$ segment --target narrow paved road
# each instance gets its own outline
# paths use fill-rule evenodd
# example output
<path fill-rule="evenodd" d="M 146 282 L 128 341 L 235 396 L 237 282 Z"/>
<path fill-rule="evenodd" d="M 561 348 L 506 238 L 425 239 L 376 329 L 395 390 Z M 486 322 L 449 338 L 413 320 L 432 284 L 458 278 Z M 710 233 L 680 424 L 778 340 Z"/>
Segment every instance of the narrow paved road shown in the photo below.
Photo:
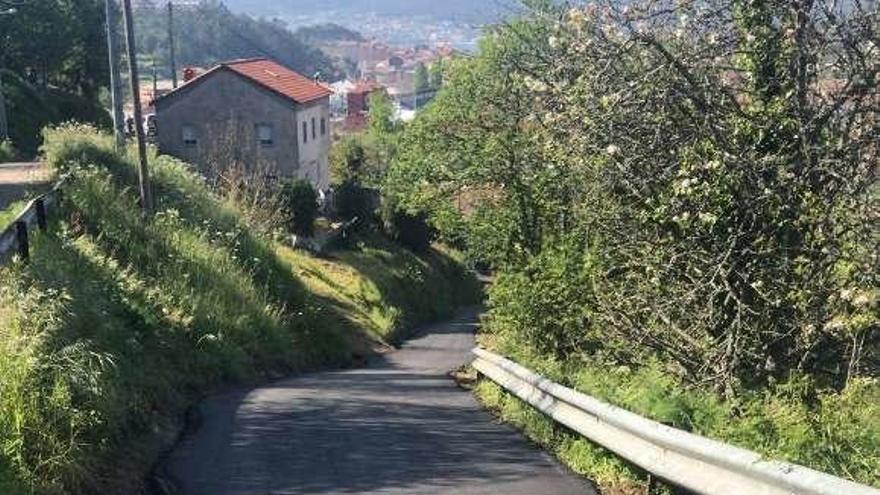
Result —
<path fill-rule="evenodd" d="M 35 162 L 27 162 L 25 163 L 0 163 L 0 210 L 5 209 L 11 202 L 21 199 L 25 197 L 29 189 L 38 190 L 44 189 L 48 179 L 49 174 L 46 168 L 43 164 Z"/>
<path fill-rule="evenodd" d="M 168 470 L 188 495 L 372 494 L 547 495 L 595 494 L 589 484 L 565 470 L 548 455 L 527 442 L 516 430 L 498 423 L 480 407 L 471 394 L 458 388 L 446 373 L 468 361 L 477 319 L 474 311 L 462 313 L 453 321 L 427 328 L 403 348 L 360 369 L 316 373 L 287 379 L 249 392 L 233 393 L 213 399 L 204 404 L 205 421 L 193 436 L 184 440 L 168 459 Z"/>

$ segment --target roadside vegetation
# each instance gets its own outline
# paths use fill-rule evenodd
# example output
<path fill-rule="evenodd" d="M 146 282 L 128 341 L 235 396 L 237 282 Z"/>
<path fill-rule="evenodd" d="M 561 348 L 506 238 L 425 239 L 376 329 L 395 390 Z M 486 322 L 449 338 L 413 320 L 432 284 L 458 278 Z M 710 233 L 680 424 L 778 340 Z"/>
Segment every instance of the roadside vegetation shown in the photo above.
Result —
<path fill-rule="evenodd" d="M 43 152 L 51 168 L 71 173 L 62 210 L 52 216 L 49 232 L 34 235 L 30 264 L 15 263 L 0 269 L 0 494 L 131 493 L 176 429 L 176 420 L 199 396 L 228 384 L 253 383 L 299 370 L 350 363 L 366 355 L 399 332 L 426 319 L 448 315 L 456 303 L 467 302 L 473 283 L 453 257 L 439 250 L 417 255 L 373 233 L 355 234 L 347 250 L 331 252 L 324 260 L 293 250 L 261 228 L 254 228 L 233 197 L 217 194 L 188 165 L 164 156 L 149 157 L 157 203 L 155 215 L 144 219 L 138 206 L 135 159 L 114 153 L 112 138 L 87 126 L 69 125 L 46 131 Z M 435 297 L 439 289 L 462 297 Z"/>
<path fill-rule="evenodd" d="M 73 120 L 92 123 L 101 127 L 109 127 L 109 116 L 99 101 L 109 83 L 109 68 L 107 62 L 107 46 L 104 25 L 104 2 L 97 0 L 35 0 L 17 3 L 14 12 L 5 12 L 0 18 L 0 73 L 9 123 L 9 136 L 21 159 L 29 159 L 35 156 L 40 145 L 41 131 L 44 126 Z"/>
<path fill-rule="evenodd" d="M 0 141 L 0 163 L 9 162 L 15 161 L 18 157 L 18 153 L 12 144 L 12 141 L 7 139 Z"/>
<path fill-rule="evenodd" d="M 412 214 L 423 212 L 444 241 L 466 249 L 471 261 L 495 270 L 483 342 L 488 346 L 567 385 L 662 422 L 863 483 L 880 487 L 880 208 L 877 179 L 880 108 L 880 27 L 877 7 L 846 9 L 795 2 L 721 1 L 676 4 L 600 2 L 575 6 L 532 1 L 529 13 L 488 33 L 477 56 L 454 61 L 444 74 L 445 87 L 434 102 L 398 135 L 384 186 L 398 206 Z M 519 425 L 576 469 L 610 487 L 638 486 L 643 478 L 607 453 L 559 428 L 486 382 L 477 394 L 504 418 Z"/>
<path fill-rule="evenodd" d="M 13 221 L 26 205 L 26 201 L 18 200 L 20 201 L 15 201 L 6 206 L 4 209 L 0 210 L 0 230 L 4 229 Z"/>

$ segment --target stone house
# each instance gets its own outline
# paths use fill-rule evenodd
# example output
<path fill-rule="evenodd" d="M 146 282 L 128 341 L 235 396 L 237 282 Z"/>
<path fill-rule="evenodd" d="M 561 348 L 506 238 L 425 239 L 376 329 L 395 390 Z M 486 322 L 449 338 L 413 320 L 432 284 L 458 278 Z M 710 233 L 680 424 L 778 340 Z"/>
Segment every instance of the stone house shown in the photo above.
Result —
<path fill-rule="evenodd" d="M 160 152 L 174 156 L 207 169 L 238 164 L 249 167 L 262 167 L 269 173 L 284 177 L 297 177 L 309 180 L 318 190 L 327 190 L 330 181 L 329 158 L 331 140 L 329 99 L 332 92 L 320 82 L 301 75 L 269 59 L 257 58 L 225 62 L 188 81 L 177 89 L 155 99 L 157 142 Z"/>

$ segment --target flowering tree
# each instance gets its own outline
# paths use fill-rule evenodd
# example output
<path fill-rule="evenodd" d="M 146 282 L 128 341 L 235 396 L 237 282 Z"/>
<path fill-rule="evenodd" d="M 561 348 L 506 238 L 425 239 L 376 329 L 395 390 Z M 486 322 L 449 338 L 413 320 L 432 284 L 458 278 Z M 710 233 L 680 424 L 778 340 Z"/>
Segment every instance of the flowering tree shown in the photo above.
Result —
<path fill-rule="evenodd" d="M 392 179 L 406 200 L 437 212 L 435 217 L 463 232 L 480 254 L 515 275 L 495 288 L 497 313 L 515 331 L 556 354 L 585 353 L 615 362 L 638 363 L 659 359 L 690 382 L 711 383 L 728 395 L 800 372 L 837 387 L 855 375 L 878 374 L 880 206 L 877 179 L 880 126 L 880 20 L 876 6 L 806 0 L 646 1 L 626 3 L 606 2 L 560 7 L 533 1 L 533 14 L 496 31 L 478 58 L 452 69 L 449 84 L 434 109 L 408 129 Z M 463 191 L 475 191 L 471 213 L 456 216 Z"/>

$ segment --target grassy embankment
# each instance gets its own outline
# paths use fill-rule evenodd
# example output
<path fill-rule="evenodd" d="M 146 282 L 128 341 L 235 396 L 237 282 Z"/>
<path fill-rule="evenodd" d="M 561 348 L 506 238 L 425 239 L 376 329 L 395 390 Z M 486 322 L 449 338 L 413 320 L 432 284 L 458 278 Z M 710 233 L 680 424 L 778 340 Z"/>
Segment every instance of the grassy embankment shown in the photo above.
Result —
<path fill-rule="evenodd" d="M 358 248 L 318 260 L 271 241 L 255 232 L 233 206 L 215 195 L 184 164 L 166 157 L 150 158 L 158 207 L 152 217 L 144 220 L 137 205 L 135 170 L 131 158 L 114 155 L 111 139 L 84 127 L 71 127 L 47 133 L 45 148 L 47 162 L 58 170 L 74 170 L 62 211 L 52 217 L 49 233 L 34 235 L 30 265 L 16 264 L 0 269 L 0 494 L 128 493 L 153 460 L 187 406 L 205 393 L 229 383 L 255 383 L 270 376 L 321 366 L 343 365 L 374 346 L 369 337 L 390 337 L 405 326 L 449 313 L 457 303 L 466 303 L 474 285 L 456 262 L 440 251 L 418 257 L 377 237 L 366 238 Z"/>
<path fill-rule="evenodd" d="M 26 205 L 26 201 L 15 201 L 6 206 L 4 209 L 0 210 L 0 230 L 6 227 L 9 223 L 13 221 Z"/>
<path fill-rule="evenodd" d="M 496 332 L 484 336 L 483 344 L 525 366 L 558 382 L 607 402 L 669 425 L 756 451 L 768 458 L 786 460 L 869 485 L 880 487 L 880 384 L 875 380 L 855 380 L 842 392 L 827 391 L 816 394 L 804 379 L 779 384 L 765 391 L 752 393 L 734 401 L 724 401 L 712 392 L 680 383 L 657 365 L 637 369 L 607 366 L 586 359 L 563 362 L 535 352 L 505 333 L 502 326 L 489 318 L 487 328 Z M 647 486 L 644 474 L 615 455 L 552 421 L 526 403 L 506 392 L 489 380 L 482 380 L 475 388 L 476 396 L 501 419 L 518 427 L 531 439 L 552 453 L 575 471 L 597 482 L 604 494 L 642 494 Z"/>

